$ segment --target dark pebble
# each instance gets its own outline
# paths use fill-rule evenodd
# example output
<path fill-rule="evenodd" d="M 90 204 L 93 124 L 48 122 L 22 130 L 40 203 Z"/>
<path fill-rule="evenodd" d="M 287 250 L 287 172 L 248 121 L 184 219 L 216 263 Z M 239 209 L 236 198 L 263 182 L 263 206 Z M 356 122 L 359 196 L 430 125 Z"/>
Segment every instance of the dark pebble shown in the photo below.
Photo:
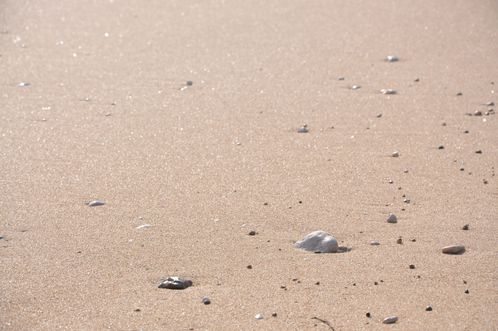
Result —
<path fill-rule="evenodd" d="M 467 288 L 465 291 L 465 294 L 469 294 L 469 290 Z"/>
<path fill-rule="evenodd" d="M 443 145 L 441 145 L 437 147 L 439 148 L 437 149 L 441 150 L 445 148 Z"/>
<path fill-rule="evenodd" d="M 248 265 L 247 268 L 248 269 L 252 269 L 252 265 Z"/>
<path fill-rule="evenodd" d="M 205 305 L 209 305 L 211 302 L 209 298 L 207 297 L 203 297 L 202 299 L 202 303 Z"/>
<path fill-rule="evenodd" d="M 465 224 L 462 228 L 462 230 L 469 230 L 469 224 Z"/>
<path fill-rule="evenodd" d="M 247 234 L 250 236 L 255 236 L 256 235 L 256 231 L 252 230 Z"/>
<path fill-rule="evenodd" d="M 193 85 L 193 81 L 190 81 L 190 80 L 186 82 L 187 87 L 188 86 L 192 86 Z"/>
<path fill-rule="evenodd" d="M 475 151 L 476 154 L 482 154 L 482 151 L 480 150 Z"/>
<path fill-rule="evenodd" d="M 366 315 L 367 318 L 371 318 L 371 313 L 369 312 L 367 312 Z"/>
<path fill-rule="evenodd" d="M 410 269 L 415 269 L 415 265 L 412 264 L 410 265 L 409 266 Z"/>
<path fill-rule="evenodd" d="M 426 307 L 425 310 L 426 311 L 432 311 L 433 309 L 431 305 L 430 305 Z"/>

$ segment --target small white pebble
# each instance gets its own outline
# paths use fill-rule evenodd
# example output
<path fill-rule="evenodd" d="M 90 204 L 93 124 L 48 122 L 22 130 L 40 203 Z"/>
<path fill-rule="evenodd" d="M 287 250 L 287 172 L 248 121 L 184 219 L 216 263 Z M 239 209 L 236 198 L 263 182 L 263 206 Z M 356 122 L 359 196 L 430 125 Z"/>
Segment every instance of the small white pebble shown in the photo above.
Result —
<path fill-rule="evenodd" d="M 359 89 L 362 87 L 359 85 L 354 85 L 350 87 L 352 88 L 350 89 L 355 90 Z"/>
<path fill-rule="evenodd" d="M 393 324 L 397 322 L 398 321 L 398 317 L 396 316 L 388 316 L 390 317 L 386 317 L 383 321 L 384 324 Z"/>
<path fill-rule="evenodd" d="M 381 89 L 380 92 L 385 95 L 392 95 L 397 94 L 397 91 L 393 89 Z"/>
<path fill-rule="evenodd" d="M 395 62 L 399 61 L 399 58 L 397 56 L 393 55 L 388 55 L 385 60 L 388 62 Z"/>
<path fill-rule="evenodd" d="M 264 318 L 262 314 L 256 314 L 255 317 L 255 319 L 260 320 L 262 320 Z"/>

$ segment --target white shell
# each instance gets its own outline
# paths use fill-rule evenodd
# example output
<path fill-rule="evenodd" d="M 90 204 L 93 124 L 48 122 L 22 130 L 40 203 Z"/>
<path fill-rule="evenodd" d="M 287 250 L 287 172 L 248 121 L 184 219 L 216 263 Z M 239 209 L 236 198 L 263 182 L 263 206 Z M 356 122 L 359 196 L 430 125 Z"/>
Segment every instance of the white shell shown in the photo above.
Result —
<path fill-rule="evenodd" d="M 325 232 L 318 230 L 310 233 L 304 237 L 304 239 L 295 243 L 295 248 L 303 249 L 307 251 L 323 253 L 334 253 L 338 251 L 338 243 L 336 239 L 332 236 Z"/>

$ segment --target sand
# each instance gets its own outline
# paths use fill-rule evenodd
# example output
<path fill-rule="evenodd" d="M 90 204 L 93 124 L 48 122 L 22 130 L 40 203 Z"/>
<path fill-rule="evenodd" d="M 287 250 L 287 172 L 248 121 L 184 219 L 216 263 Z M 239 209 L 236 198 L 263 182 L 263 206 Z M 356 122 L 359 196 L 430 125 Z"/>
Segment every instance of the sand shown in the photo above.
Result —
<path fill-rule="evenodd" d="M 498 166 L 498 115 L 485 115 L 487 102 L 498 102 L 498 5 L 496 1 L 283 1 L 152 1 L 8 0 L 0 1 L 0 180 L 2 185 L 0 200 L 0 330 L 350 330 L 496 330 L 498 326 L 498 187 L 495 172 Z M 315 254 L 294 248 L 293 243 L 315 229 L 328 232 L 351 251 L 334 254 Z M 193 287 L 178 291 L 157 288 L 162 277 L 180 276 L 193 280 Z M 465 244 L 465 254 L 445 256 L 440 249 L 452 244 Z M 399 319 L 394 325 L 382 325 L 383 318 L 394 315 Z M 107 204 L 91 208 L 84 203 L 98 198 Z M 385 222 L 390 212 L 398 216 L 396 225 Z M 400 57 L 397 63 L 383 61 L 388 54 Z M 382 95 L 380 89 L 396 89 L 397 95 Z M 309 133 L 296 132 L 305 123 Z M 467 116 L 479 109 L 484 116 Z M 211 305 L 200 302 L 207 295 Z"/>

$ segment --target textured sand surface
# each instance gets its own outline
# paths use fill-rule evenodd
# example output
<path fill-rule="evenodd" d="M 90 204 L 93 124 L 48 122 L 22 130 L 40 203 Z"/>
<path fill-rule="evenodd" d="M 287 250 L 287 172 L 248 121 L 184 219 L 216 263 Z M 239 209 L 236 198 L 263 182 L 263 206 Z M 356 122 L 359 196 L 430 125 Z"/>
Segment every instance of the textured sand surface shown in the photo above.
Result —
<path fill-rule="evenodd" d="M 498 3 L 494 1 L 367 1 L 285 0 L 273 1 L 1 0 L 0 9 L 0 217 L 0 330 L 331 330 L 320 318 L 337 330 L 498 330 L 498 305 L 498 115 L 466 116 L 478 110 L 487 112 L 486 101 L 498 102 Z M 336 254 L 315 254 L 295 249 L 292 243 L 315 229 L 329 232 L 352 251 Z M 156 288 L 161 278 L 171 276 L 191 278 L 195 285 L 181 292 Z M 443 255 L 442 246 L 463 243 L 467 251 L 461 255 Z M 395 325 L 383 325 L 382 319 L 393 314 L 400 318 Z M 102 199 L 107 205 L 88 208 L 86 201 Z M 399 216 L 397 225 L 385 222 L 390 211 Z M 401 61 L 389 64 L 382 59 L 391 54 L 399 56 Z M 398 95 L 381 95 L 382 88 L 397 89 Z M 297 134 L 296 129 L 306 123 L 311 131 Z M 200 303 L 203 296 L 211 298 L 210 306 Z M 154 226 L 136 230 L 142 223 Z M 460 230 L 468 222 L 471 230 Z"/>

